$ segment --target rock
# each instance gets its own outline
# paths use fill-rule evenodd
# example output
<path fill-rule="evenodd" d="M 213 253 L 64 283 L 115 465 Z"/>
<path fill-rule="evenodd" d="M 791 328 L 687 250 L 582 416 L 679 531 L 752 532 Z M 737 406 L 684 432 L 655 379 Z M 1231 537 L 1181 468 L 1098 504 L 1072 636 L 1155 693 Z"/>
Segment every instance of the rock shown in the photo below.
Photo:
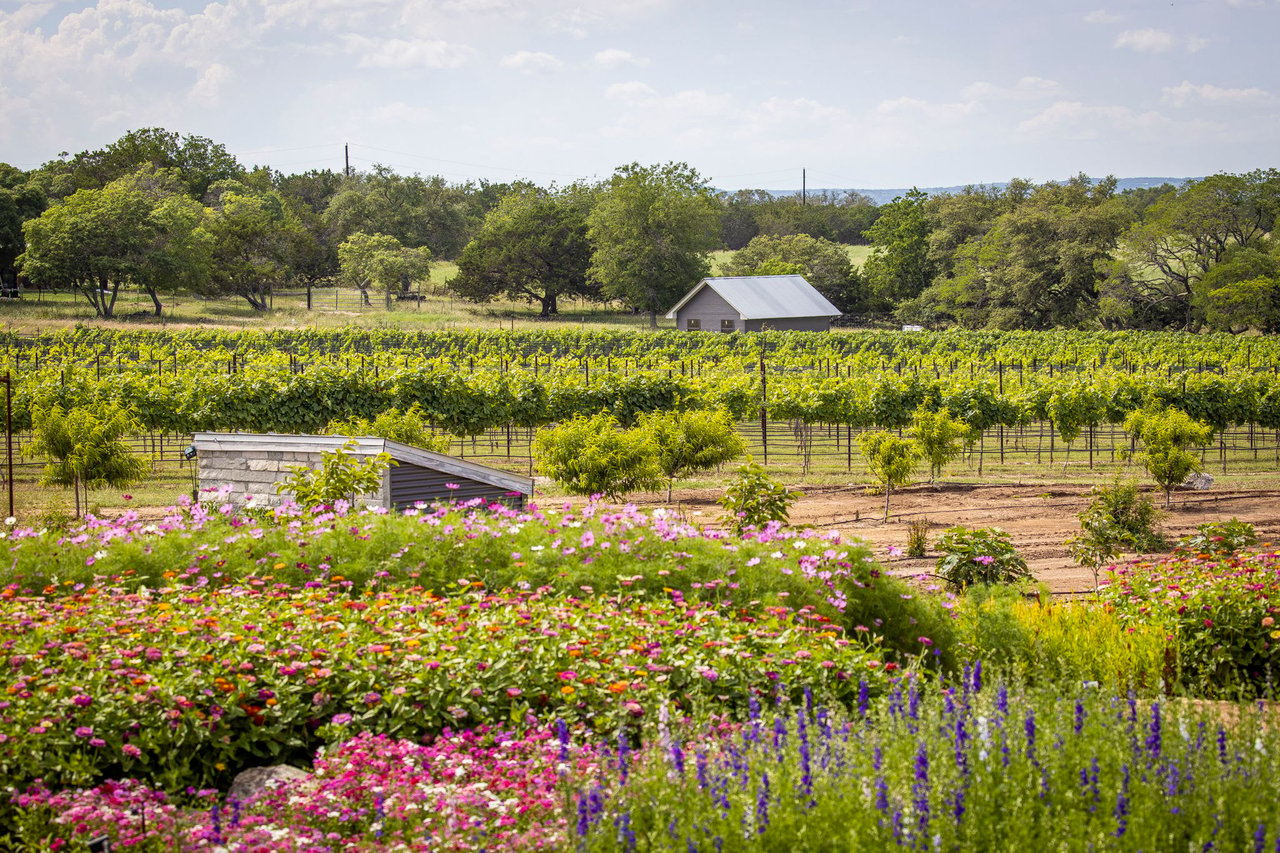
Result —
<path fill-rule="evenodd" d="M 1214 478 L 1208 474 L 1202 473 L 1192 473 L 1181 483 L 1181 488 L 1196 490 L 1206 490 L 1212 487 L 1214 483 Z"/>
<path fill-rule="evenodd" d="M 249 768 L 236 775 L 227 794 L 227 800 L 244 802 L 254 798 L 266 791 L 274 788 L 288 786 L 309 778 L 311 774 L 298 768 L 287 765 L 273 765 L 275 766 Z"/>

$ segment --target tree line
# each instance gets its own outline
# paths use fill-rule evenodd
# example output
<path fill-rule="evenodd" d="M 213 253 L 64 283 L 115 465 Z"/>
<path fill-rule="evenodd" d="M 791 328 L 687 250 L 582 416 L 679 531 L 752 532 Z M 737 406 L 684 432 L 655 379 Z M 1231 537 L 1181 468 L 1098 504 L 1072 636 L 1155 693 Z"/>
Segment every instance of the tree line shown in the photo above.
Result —
<path fill-rule="evenodd" d="M 1114 177 L 1095 181 L 1084 175 L 1039 185 L 1023 180 L 931 196 L 916 189 L 880 207 L 858 193 L 818 193 L 803 199 L 755 190 L 717 193 L 696 170 L 683 163 L 620 166 L 607 180 L 544 188 L 525 181 L 449 183 L 439 176 L 401 175 L 382 165 L 349 175 L 323 169 L 288 175 L 264 168 L 246 168 L 214 141 L 153 128 L 130 132 L 104 149 L 63 156 L 28 173 L 0 163 L 0 284 L 12 296 L 20 281 L 81 290 L 100 316 L 111 317 L 120 287 L 137 287 L 148 294 L 158 315 L 169 292 L 238 297 L 265 311 L 273 287 L 343 283 L 391 298 L 427 276 L 432 259 L 455 260 L 459 270 L 448 286 L 462 298 L 482 303 L 502 296 L 539 305 L 542 316 L 554 316 L 563 297 L 617 303 L 655 319 L 710 270 L 709 251 L 734 249 L 721 271 L 732 275 L 803 274 L 844 313 L 929 326 L 997 329 L 1094 328 L 1280 330 L 1280 252 L 1270 236 L 1280 201 L 1280 171 L 1217 175 L 1163 187 L 1118 192 Z M 850 263 L 847 244 L 870 243 L 871 254 L 861 269 Z"/>

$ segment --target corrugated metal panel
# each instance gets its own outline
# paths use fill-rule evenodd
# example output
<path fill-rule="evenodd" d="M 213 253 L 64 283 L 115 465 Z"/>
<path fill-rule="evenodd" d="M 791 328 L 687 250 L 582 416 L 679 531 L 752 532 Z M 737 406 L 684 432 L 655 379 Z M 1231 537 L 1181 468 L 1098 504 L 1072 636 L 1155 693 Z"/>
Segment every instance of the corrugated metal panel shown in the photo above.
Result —
<path fill-rule="evenodd" d="M 794 317 L 837 317 L 842 313 L 800 275 L 715 277 L 705 279 L 679 302 L 667 315 L 670 319 L 704 286 L 712 288 L 740 313 L 744 319 L 760 319 Z"/>
<path fill-rule="evenodd" d="M 499 502 L 518 508 L 525 508 L 525 495 L 472 479 L 459 477 L 409 464 L 401 464 L 390 470 L 390 497 L 392 506 L 398 508 L 408 507 L 419 501 L 430 503 L 436 501 L 464 502 L 478 497 L 488 502 Z M 446 484 L 454 484 L 459 488 L 451 489 Z"/>

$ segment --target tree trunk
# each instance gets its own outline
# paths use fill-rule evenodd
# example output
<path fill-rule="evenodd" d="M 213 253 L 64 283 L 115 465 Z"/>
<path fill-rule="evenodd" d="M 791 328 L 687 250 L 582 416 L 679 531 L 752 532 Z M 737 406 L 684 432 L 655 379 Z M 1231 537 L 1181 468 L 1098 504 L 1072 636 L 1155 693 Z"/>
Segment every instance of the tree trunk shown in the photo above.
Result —
<path fill-rule="evenodd" d="M 361 286 L 359 289 L 361 294 L 362 304 L 365 306 L 371 306 L 371 301 L 369 295 L 367 286 Z"/>
<path fill-rule="evenodd" d="M 890 508 L 890 504 L 891 486 L 886 484 L 886 492 L 885 509 L 884 520 L 886 524 L 889 520 Z"/>
<path fill-rule="evenodd" d="M 159 317 L 162 315 L 162 305 L 157 293 L 153 287 L 147 286 L 144 291 L 149 295 L 153 303 L 154 309 L 154 316 Z"/>
<path fill-rule="evenodd" d="M 650 310 L 649 315 L 650 322 L 649 324 L 651 329 L 656 329 L 657 325 L 656 310 Z"/>

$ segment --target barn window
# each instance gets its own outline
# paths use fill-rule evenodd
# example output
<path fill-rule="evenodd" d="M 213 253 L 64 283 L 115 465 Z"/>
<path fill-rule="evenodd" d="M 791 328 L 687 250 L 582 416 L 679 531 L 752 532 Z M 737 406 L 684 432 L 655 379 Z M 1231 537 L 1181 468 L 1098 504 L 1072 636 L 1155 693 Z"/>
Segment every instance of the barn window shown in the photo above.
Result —
<path fill-rule="evenodd" d="M 732 319 L 722 319 L 721 324 L 721 332 L 731 332 L 735 330 L 735 321 Z"/>
<path fill-rule="evenodd" d="M 699 318 L 689 318 L 687 321 L 686 329 L 692 331 L 697 330 L 701 330 L 701 323 Z"/>

